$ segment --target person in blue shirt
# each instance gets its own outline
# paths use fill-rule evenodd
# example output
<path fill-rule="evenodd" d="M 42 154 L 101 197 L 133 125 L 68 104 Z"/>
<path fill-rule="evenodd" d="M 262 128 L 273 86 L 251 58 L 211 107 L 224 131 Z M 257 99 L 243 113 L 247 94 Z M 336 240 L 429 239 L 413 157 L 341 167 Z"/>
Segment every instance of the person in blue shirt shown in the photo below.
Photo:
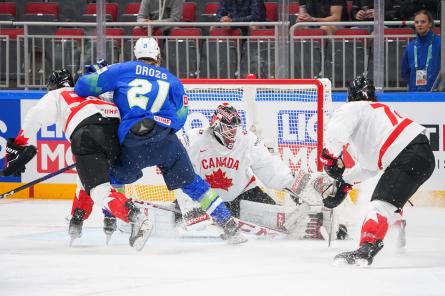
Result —
<path fill-rule="evenodd" d="M 118 159 L 111 169 L 110 176 L 114 184 L 126 184 L 133 183 L 142 176 L 142 169 L 153 166 L 158 166 L 162 172 L 164 180 L 169 190 L 181 189 L 201 206 L 224 230 L 223 237 L 233 244 L 243 243 L 248 240 L 238 230 L 238 225 L 218 194 L 210 188 L 209 184 L 196 174 L 184 147 L 175 133 L 184 126 L 188 112 L 188 99 L 181 82 L 165 68 L 160 67 L 161 57 L 156 39 L 143 37 L 137 40 L 134 49 L 134 53 L 137 60 L 103 67 L 99 69 L 94 73 L 82 76 L 77 82 L 74 89 L 77 94 L 83 96 L 94 96 L 110 91 L 114 92 L 113 99 L 121 114 L 121 123 L 118 130 L 118 135 L 121 146 L 121 151 Z"/>
<path fill-rule="evenodd" d="M 433 20 L 431 13 L 426 10 L 421 10 L 415 14 L 414 19 L 416 34 L 417 35 L 415 40 L 409 42 L 404 52 L 401 67 L 401 74 L 403 79 L 407 81 L 409 91 L 431 91 L 435 81 L 440 71 L 441 59 L 441 42 L 440 37 L 434 34 L 432 30 Z"/>

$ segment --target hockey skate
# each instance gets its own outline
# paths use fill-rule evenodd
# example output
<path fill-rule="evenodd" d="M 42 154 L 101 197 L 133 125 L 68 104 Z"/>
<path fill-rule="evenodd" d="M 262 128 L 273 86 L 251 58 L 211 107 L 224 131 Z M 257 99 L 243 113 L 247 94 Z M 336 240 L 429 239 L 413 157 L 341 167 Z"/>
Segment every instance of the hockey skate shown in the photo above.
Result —
<path fill-rule="evenodd" d="M 77 208 L 76 208 L 72 217 L 70 220 L 68 233 L 71 239 L 70 240 L 69 246 L 71 247 L 73 243 L 76 238 L 80 238 L 82 234 L 83 220 L 83 219 L 85 212 L 84 210 Z"/>
<path fill-rule="evenodd" d="M 106 236 L 106 245 L 108 245 L 114 232 L 116 231 L 117 227 L 117 225 L 116 218 L 112 216 L 105 216 L 104 219 L 104 224 L 103 229 Z"/>
<path fill-rule="evenodd" d="M 224 233 L 220 235 L 221 239 L 225 240 L 230 244 L 235 245 L 244 243 L 248 241 L 248 240 L 239 230 L 239 226 L 238 224 L 233 217 L 232 217 L 222 224 L 220 226 L 224 229 Z"/>
<path fill-rule="evenodd" d="M 127 208 L 129 209 L 128 218 L 131 225 L 131 232 L 130 236 L 129 241 L 130 246 L 135 248 L 137 251 L 141 251 L 144 247 L 153 230 L 153 224 L 149 220 L 147 216 L 130 200 L 126 204 Z"/>
<path fill-rule="evenodd" d="M 383 248 L 383 241 L 379 240 L 374 243 L 374 244 L 366 242 L 360 246 L 358 250 L 348 252 L 340 253 L 334 257 L 334 265 L 341 265 L 341 263 L 346 264 L 352 265 L 363 266 L 371 265 L 373 261 L 374 256 Z"/>

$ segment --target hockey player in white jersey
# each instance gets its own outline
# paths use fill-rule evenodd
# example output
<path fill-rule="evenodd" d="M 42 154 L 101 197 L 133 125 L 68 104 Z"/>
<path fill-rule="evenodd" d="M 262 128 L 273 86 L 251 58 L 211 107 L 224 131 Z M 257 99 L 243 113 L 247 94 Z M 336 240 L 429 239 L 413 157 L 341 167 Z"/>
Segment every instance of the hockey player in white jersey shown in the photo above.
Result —
<path fill-rule="evenodd" d="M 114 190 L 110 184 L 108 175 L 110 165 L 118 156 L 120 147 L 117 135 L 117 130 L 120 120 L 119 111 L 115 104 L 101 100 L 95 97 L 80 98 L 73 90 L 74 83 L 70 72 L 65 69 L 53 71 L 48 78 L 47 87 L 48 93 L 43 96 L 35 106 L 30 109 L 24 120 L 23 126 L 16 139 L 8 139 L 6 168 L 3 173 L 7 175 L 16 174 L 24 170 L 26 163 L 30 161 L 36 153 L 36 148 L 30 144 L 29 139 L 34 138 L 40 127 L 56 123 L 63 128 L 66 137 L 71 143 L 71 147 L 76 163 L 76 167 L 78 174 L 78 186 L 72 209 L 72 216 L 69 227 L 69 234 L 72 240 L 81 236 L 83 222 L 91 213 L 94 201 L 97 205 L 102 206 L 106 216 L 105 221 L 104 232 L 115 230 L 115 217 L 132 224 L 132 229 L 129 240 L 130 245 L 140 251 L 144 246 L 152 230 L 152 224 L 142 212 L 139 207 L 121 193 Z"/>
<path fill-rule="evenodd" d="M 256 177 L 268 188 L 278 190 L 287 190 L 297 204 L 301 203 L 300 197 L 309 202 L 321 204 L 320 187 L 328 181 L 332 181 L 319 173 L 309 174 L 299 171 L 295 177 L 288 166 L 284 164 L 280 158 L 271 154 L 265 146 L 261 139 L 251 132 L 242 129 L 240 116 L 234 107 L 227 103 L 219 105 L 210 122 L 210 127 L 203 129 L 195 129 L 188 132 L 184 142 L 191 160 L 198 174 L 203 177 L 220 196 L 235 217 L 240 217 L 240 202 L 244 200 L 264 204 L 275 205 L 276 201 L 259 187 L 256 181 Z M 188 213 L 181 207 L 187 224 L 188 215 L 197 217 L 196 213 Z M 181 198 L 177 198 L 181 205 Z M 196 222 L 203 219 L 195 219 Z M 302 210 L 304 205 L 298 209 Z M 294 224 L 298 221 L 294 219 Z"/>
<path fill-rule="evenodd" d="M 412 120 L 402 116 L 387 105 L 377 101 L 373 81 L 361 76 L 351 82 L 348 87 L 348 102 L 335 111 L 328 124 L 325 136 L 325 145 L 321 157 L 326 172 L 337 181 L 333 182 L 332 191 L 325 193 L 324 205 L 329 208 L 334 208 L 342 202 L 353 185 L 383 172 L 372 194 L 369 208 L 361 228 L 361 236 L 358 249 L 354 251 L 341 253 L 335 257 L 335 263 L 344 262 L 348 264 L 369 265 L 373 262 L 373 258 L 383 247 L 383 243 L 388 227 L 401 220 L 402 208 L 408 200 L 431 175 L 435 167 L 434 156 L 427 137 L 423 133 L 425 128 Z M 342 148 L 349 143 L 348 149 L 355 161 L 355 166 L 350 169 L 345 170 L 342 160 Z"/>

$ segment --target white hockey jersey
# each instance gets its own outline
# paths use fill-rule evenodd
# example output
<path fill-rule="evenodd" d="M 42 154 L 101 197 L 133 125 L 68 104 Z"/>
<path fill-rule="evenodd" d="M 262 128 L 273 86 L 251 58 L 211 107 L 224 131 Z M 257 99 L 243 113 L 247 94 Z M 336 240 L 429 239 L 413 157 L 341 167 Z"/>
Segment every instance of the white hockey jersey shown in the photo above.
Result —
<path fill-rule="evenodd" d="M 211 133 L 211 129 L 194 129 L 188 132 L 185 143 L 187 150 L 196 172 L 208 182 L 219 194 L 224 201 L 232 201 L 243 192 L 256 186 L 255 181 L 255 176 L 259 178 L 268 188 L 280 190 L 287 187 L 290 187 L 293 181 L 293 176 L 289 168 L 277 157 L 270 153 L 259 138 L 250 131 L 240 131 L 233 148 L 229 149 L 219 143 Z"/>
<path fill-rule="evenodd" d="M 35 137 L 36 133 L 43 126 L 50 125 L 55 123 L 63 127 L 66 138 L 69 140 L 72 133 L 80 122 L 92 115 L 99 113 L 104 117 L 115 118 L 120 118 L 119 110 L 115 104 L 93 97 L 82 98 L 77 95 L 72 88 L 68 87 L 62 88 L 50 91 L 41 98 L 38 103 L 29 110 L 26 116 L 18 139 L 15 140 L 24 145 L 29 137 Z"/>
<path fill-rule="evenodd" d="M 375 175 L 381 170 L 386 169 L 397 156 L 417 135 L 423 132 L 425 128 L 417 123 L 408 118 L 402 116 L 387 105 L 379 102 L 361 101 L 345 103 L 334 112 L 328 124 L 325 134 L 325 147 L 332 155 L 339 156 L 346 144 L 349 144 L 347 149 L 356 162 L 355 166 L 350 169 L 346 170 L 343 176 L 346 183 L 353 184 L 358 183 L 367 179 Z"/>

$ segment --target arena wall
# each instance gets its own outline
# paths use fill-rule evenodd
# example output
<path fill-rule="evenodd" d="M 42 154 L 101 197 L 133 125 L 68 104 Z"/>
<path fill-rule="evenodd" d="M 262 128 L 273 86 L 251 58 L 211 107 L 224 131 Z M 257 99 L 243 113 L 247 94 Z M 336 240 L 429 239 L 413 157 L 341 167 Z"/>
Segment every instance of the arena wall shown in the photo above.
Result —
<path fill-rule="evenodd" d="M 430 139 L 436 158 L 436 169 L 432 177 L 422 188 L 413 199 L 417 206 L 436 206 L 445 207 L 445 156 L 445 118 L 444 114 L 445 106 L 445 93 L 426 93 L 390 92 L 379 95 L 379 100 L 393 106 L 399 113 L 411 118 L 425 126 L 427 130 L 426 134 Z M 37 156 L 27 167 L 26 172 L 19 177 L 0 177 L 0 193 L 2 193 L 62 168 L 73 162 L 69 143 L 65 138 L 61 127 L 53 125 L 44 128 L 39 132 L 35 143 L 39 151 Z M 4 156 L 7 138 L 16 136 L 27 112 L 45 92 L 39 91 L 0 91 L 0 170 L 4 165 Z M 10 198 L 70 199 L 74 196 L 76 177 L 76 172 L 72 170 L 51 179 L 14 195 Z M 333 93 L 334 109 L 345 102 L 346 93 Z"/>

